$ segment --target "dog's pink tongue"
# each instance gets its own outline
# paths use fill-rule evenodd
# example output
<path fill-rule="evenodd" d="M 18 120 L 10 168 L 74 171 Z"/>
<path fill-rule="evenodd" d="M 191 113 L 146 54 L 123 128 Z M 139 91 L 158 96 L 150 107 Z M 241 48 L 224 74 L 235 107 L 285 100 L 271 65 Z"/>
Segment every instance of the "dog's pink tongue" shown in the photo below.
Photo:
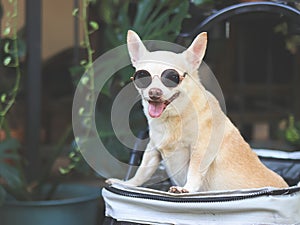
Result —
<path fill-rule="evenodd" d="M 150 116 L 154 118 L 160 117 L 160 116 L 164 110 L 165 108 L 165 104 L 162 102 L 149 102 L 148 111 Z"/>

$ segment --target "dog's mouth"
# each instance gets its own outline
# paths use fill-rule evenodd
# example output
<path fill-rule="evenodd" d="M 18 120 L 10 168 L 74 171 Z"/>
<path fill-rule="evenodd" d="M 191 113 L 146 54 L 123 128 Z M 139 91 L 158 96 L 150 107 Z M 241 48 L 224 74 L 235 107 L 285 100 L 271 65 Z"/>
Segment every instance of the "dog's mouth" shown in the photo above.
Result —
<path fill-rule="evenodd" d="M 160 117 L 163 112 L 169 104 L 173 101 L 179 96 L 179 92 L 176 92 L 176 93 L 169 98 L 170 99 L 164 100 L 159 100 L 155 101 L 151 100 L 148 101 L 149 104 L 148 109 L 149 114 L 152 118 L 156 118 Z"/>

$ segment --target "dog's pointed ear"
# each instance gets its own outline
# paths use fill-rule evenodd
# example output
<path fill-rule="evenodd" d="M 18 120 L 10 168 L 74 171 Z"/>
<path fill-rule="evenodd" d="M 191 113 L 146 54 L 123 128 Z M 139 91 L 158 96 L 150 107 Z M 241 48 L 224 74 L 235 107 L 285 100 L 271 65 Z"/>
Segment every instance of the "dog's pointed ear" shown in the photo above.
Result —
<path fill-rule="evenodd" d="M 207 33 L 205 32 L 201 32 L 203 33 L 198 34 L 198 36 L 194 39 L 192 43 L 184 53 L 189 64 L 191 64 L 193 70 L 197 70 L 199 67 L 201 63 L 205 53 L 207 44 Z"/>
<path fill-rule="evenodd" d="M 147 51 L 147 50 L 137 33 L 131 30 L 129 30 L 127 34 L 127 44 L 128 50 L 131 60 L 133 66 L 135 66 L 135 65 Z"/>

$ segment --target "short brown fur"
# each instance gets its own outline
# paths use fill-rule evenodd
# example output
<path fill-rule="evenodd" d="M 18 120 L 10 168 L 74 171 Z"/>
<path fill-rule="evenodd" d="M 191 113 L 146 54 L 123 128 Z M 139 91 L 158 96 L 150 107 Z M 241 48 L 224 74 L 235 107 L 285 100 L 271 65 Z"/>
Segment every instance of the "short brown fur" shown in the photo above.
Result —
<path fill-rule="evenodd" d="M 171 187 L 169 191 L 177 193 L 215 190 L 257 188 L 269 186 L 276 187 L 288 187 L 281 177 L 264 166 L 227 116 L 222 111 L 216 98 L 203 87 L 199 80 L 197 70 L 200 65 L 206 49 L 207 33 L 199 34 L 188 49 L 180 54 L 168 52 L 148 52 L 135 32 L 128 31 L 128 47 L 133 65 L 137 70 L 142 69 L 148 70 L 153 74 L 159 74 L 173 63 L 175 69 L 179 68 L 189 74 L 176 88 L 169 89 L 164 87 L 161 82 L 153 80 L 149 88 L 159 88 L 165 92 L 161 99 L 167 99 L 178 91 L 179 96 L 170 104 L 158 118 L 152 118 L 147 110 L 151 100 L 147 94 L 148 88 L 144 89 L 137 88 L 142 97 L 145 114 L 148 120 L 150 135 L 150 141 L 145 152 L 142 162 L 134 177 L 125 182 L 115 179 L 107 179 L 108 183 L 120 182 L 125 184 L 138 186 L 149 180 L 163 158 L 166 162 L 167 170 L 177 186 Z M 210 157 L 212 162 L 208 161 L 207 167 L 201 167 L 201 163 Z M 177 173 L 177 169 L 182 167 L 181 171 Z M 167 60 L 171 59 L 171 63 Z"/>

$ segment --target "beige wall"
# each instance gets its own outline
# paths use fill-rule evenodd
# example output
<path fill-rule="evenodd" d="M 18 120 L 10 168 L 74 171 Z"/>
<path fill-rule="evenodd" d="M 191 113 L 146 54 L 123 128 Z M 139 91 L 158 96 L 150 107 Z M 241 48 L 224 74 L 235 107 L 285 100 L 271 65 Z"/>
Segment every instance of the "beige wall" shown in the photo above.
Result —
<path fill-rule="evenodd" d="M 43 0 L 42 3 L 42 56 L 44 60 L 50 57 L 64 49 L 71 47 L 74 43 L 74 17 L 72 16 L 73 6 L 73 0 Z M 25 21 L 25 0 L 19 0 L 19 15 L 18 28 L 23 28 Z M 7 0 L 2 0 L 2 4 L 4 8 L 4 12 L 11 7 Z M 5 22 L 5 18 L 2 22 L 2 29 L 3 31 L 6 20 Z"/>
<path fill-rule="evenodd" d="M 53 55 L 66 48 L 68 48 L 74 45 L 74 17 L 72 16 L 73 6 L 73 0 L 43 0 L 42 5 L 43 3 L 42 9 L 43 16 L 42 27 L 42 50 L 43 60 Z"/>

